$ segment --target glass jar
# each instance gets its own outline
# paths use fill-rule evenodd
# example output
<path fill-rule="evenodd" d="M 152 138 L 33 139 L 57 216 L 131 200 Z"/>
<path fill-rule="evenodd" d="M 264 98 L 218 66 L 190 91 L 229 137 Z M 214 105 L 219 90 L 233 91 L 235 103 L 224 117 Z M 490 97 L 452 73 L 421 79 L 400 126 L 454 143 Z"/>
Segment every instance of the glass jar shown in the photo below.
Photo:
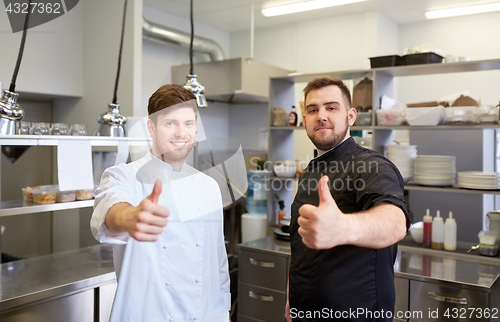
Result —
<path fill-rule="evenodd" d="M 51 130 L 51 134 L 54 135 L 69 135 L 69 127 L 67 124 L 63 123 L 52 123 Z"/>
<path fill-rule="evenodd" d="M 77 136 L 86 136 L 87 134 L 87 129 L 86 125 L 82 124 L 73 124 L 70 131 L 70 135 Z"/>
<path fill-rule="evenodd" d="M 30 134 L 31 122 L 21 121 L 20 123 L 19 134 L 22 135 L 28 135 Z"/>
<path fill-rule="evenodd" d="M 50 123 L 38 122 L 33 122 L 30 130 L 30 134 L 33 135 L 49 135 L 50 133 Z"/>

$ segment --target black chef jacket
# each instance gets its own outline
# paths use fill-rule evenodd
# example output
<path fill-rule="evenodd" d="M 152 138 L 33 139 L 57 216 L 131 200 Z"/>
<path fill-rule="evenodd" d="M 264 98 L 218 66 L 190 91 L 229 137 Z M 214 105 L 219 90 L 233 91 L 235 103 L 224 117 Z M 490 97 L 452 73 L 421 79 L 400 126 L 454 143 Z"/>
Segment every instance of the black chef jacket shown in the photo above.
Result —
<path fill-rule="evenodd" d="M 381 249 L 373 249 L 347 245 L 343 245 L 325 250 L 313 250 L 304 245 L 298 231 L 299 208 L 304 204 L 319 205 L 317 186 L 322 175 L 328 175 L 330 191 L 342 213 L 352 213 L 367 210 L 377 205 L 386 203 L 393 204 L 401 208 L 406 216 L 408 230 L 414 216 L 404 199 L 404 182 L 396 166 L 377 152 L 364 148 L 355 143 L 354 138 L 348 138 L 338 146 L 311 161 L 300 177 L 296 196 L 291 208 L 291 259 L 289 281 L 289 301 L 293 321 L 342 320 L 361 321 L 370 320 L 375 321 L 392 320 L 395 300 L 394 273 L 393 267 L 397 252 L 397 244 Z"/>

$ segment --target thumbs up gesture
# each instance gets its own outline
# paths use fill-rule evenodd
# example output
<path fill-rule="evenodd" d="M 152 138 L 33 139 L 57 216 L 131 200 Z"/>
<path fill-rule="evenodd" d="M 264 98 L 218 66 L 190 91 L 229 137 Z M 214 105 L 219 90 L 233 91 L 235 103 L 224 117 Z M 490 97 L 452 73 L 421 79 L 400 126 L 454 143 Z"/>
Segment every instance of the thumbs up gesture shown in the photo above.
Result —
<path fill-rule="evenodd" d="M 167 224 L 167 218 L 170 213 L 168 208 L 158 204 L 158 200 L 162 190 L 162 184 L 161 180 L 156 180 L 152 193 L 147 197 L 136 207 L 134 207 L 128 203 L 118 203 L 112 206 L 108 211 L 105 221 L 106 226 L 111 233 L 118 234 L 126 231 L 135 239 L 141 241 L 157 241 L 158 235 L 162 233 L 163 229 Z"/>
<path fill-rule="evenodd" d="M 299 216 L 298 221 L 299 227 L 298 232 L 302 238 L 302 240 L 307 247 L 314 249 L 328 249 L 343 244 L 345 239 L 345 225 L 347 216 L 341 212 L 331 194 L 328 185 L 328 176 L 323 176 L 318 184 L 319 204 L 317 207 L 309 204 L 302 205 L 299 209 Z"/>

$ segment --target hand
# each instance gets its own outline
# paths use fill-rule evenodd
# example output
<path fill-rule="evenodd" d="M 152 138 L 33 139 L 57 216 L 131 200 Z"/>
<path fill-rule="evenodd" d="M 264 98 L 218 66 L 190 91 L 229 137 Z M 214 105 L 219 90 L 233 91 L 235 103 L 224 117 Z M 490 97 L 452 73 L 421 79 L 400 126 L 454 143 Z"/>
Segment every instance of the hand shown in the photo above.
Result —
<path fill-rule="evenodd" d="M 287 299 L 285 310 L 285 316 L 286 322 L 292 322 L 291 316 L 290 313 L 290 307 L 289 302 Z"/>
<path fill-rule="evenodd" d="M 346 227 L 349 226 L 345 223 L 348 219 L 346 215 L 341 212 L 332 196 L 328 187 L 328 176 L 323 176 L 318 184 L 319 204 L 317 207 L 309 204 L 305 204 L 299 208 L 299 216 L 298 221 L 299 227 L 298 232 L 302 238 L 302 240 L 307 247 L 314 249 L 328 249 L 346 243 Z"/>
<path fill-rule="evenodd" d="M 147 197 L 136 207 L 134 207 L 127 203 L 120 203 L 115 205 L 110 208 L 106 217 L 106 227 L 113 233 L 119 233 L 125 231 L 129 233 L 131 237 L 139 241 L 157 241 L 158 235 L 162 233 L 163 229 L 167 224 L 167 218 L 170 213 L 168 208 L 158 204 L 158 199 L 162 189 L 162 184 L 161 180 L 156 180 L 152 193 Z"/>

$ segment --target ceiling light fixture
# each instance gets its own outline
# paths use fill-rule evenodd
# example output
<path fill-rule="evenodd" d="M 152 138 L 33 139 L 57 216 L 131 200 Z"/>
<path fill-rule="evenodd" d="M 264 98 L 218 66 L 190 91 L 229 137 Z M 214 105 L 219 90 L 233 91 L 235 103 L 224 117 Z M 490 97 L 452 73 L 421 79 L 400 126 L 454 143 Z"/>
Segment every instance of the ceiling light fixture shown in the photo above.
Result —
<path fill-rule="evenodd" d="M 261 10 L 262 14 L 267 17 L 282 15 L 300 12 L 307 11 L 348 4 L 366 1 L 368 0 L 312 0 L 314 1 L 309 1 L 280 6 L 276 7 L 266 8 Z"/>
<path fill-rule="evenodd" d="M 114 91 L 113 100 L 108 106 L 108 111 L 101 114 L 98 118 L 98 123 L 93 133 L 93 136 L 101 136 L 122 137 L 126 136 L 125 128 L 124 126 L 127 121 L 127 117 L 120 113 L 119 106 L 117 102 L 117 94 L 120 75 L 124 36 L 126 19 L 127 5 L 128 0 L 124 0 L 124 7 L 122 23 L 121 37 L 118 60 L 118 65 Z"/>
<path fill-rule="evenodd" d="M 429 11 L 425 12 L 426 19 L 431 19 L 444 18 L 448 17 L 465 15 L 481 13 L 496 11 L 500 11 L 500 3 L 492 3 L 488 4 L 470 6 L 438 10 Z"/>
<path fill-rule="evenodd" d="M 15 92 L 16 82 L 24 50 L 26 40 L 27 32 L 29 28 L 30 16 L 31 10 L 28 10 L 25 19 L 22 37 L 17 59 L 9 90 L 5 90 L 3 96 L 0 100 L 0 134 L 5 135 L 13 135 L 18 134 L 20 123 L 24 116 L 24 111 L 17 102 L 18 97 L 18 93 Z M 28 8 L 31 8 L 30 4 L 32 0 L 29 0 L 28 4 Z M 0 92 L 1 94 L 1 87 Z"/>
<path fill-rule="evenodd" d="M 198 82 L 197 77 L 194 73 L 193 62 L 193 47 L 194 33 L 193 10 L 193 0 L 190 0 L 190 15 L 191 31 L 190 48 L 189 52 L 190 56 L 190 73 L 187 77 L 186 83 L 183 85 L 185 89 L 190 90 L 195 95 L 198 108 L 206 108 L 208 105 L 207 101 L 204 95 L 204 87 Z"/>

